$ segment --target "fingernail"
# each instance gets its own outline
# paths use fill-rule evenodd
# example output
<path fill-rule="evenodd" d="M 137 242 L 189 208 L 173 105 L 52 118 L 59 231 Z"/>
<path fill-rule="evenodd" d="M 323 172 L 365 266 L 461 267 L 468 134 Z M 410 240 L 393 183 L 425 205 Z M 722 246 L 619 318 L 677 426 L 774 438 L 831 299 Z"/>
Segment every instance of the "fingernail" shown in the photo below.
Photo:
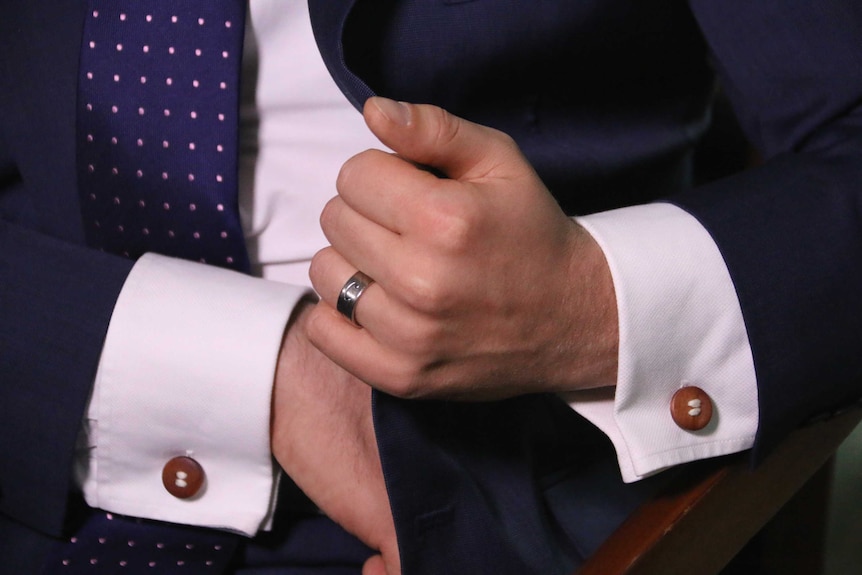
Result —
<path fill-rule="evenodd" d="M 375 97 L 374 102 L 380 112 L 390 121 L 394 123 L 406 126 L 410 123 L 410 109 L 406 104 L 382 97 Z"/>

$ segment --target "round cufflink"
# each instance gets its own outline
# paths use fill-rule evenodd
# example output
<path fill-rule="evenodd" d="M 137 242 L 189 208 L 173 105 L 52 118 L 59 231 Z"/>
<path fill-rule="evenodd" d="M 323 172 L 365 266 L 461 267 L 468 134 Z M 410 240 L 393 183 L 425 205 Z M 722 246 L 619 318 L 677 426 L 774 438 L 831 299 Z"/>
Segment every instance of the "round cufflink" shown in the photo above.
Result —
<path fill-rule="evenodd" d="M 693 386 L 685 386 L 675 392 L 671 400 L 670 412 L 673 420 L 680 428 L 690 431 L 697 431 L 707 426 L 712 419 L 713 411 L 713 404 L 708 394 L 700 388 Z"/>
<path fill-rule="evenodd" d="M 166 463 L 162 471 L 162 481 L 165 488 L 171 495 L 180 499 L 187 499 L 193 497 L 199 493 L 205 481 L 205 474 L 202 466 L 193 458 L 186 456 L 179 456 L 173 458 Z"/>

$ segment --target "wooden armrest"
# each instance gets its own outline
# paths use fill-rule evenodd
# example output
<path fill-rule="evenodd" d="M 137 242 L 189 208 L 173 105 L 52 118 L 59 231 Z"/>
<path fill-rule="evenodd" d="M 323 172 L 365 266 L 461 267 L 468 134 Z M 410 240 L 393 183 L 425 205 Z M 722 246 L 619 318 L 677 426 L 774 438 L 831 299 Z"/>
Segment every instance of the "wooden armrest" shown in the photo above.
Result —
<path fill-rule="evenodd" d="M 638 508 L 578 571 L 576 575 L 664 575 L 696 573 L 703 575 L 718 573 L 833 454 L 862 418 L 862 410 L 852 409 L 827 421 L 815 423 L 793 432 L 754 471 L 750 468 L 746 454 L 695 463 L 691 473 L 686 473 L 661 493 Z"/>

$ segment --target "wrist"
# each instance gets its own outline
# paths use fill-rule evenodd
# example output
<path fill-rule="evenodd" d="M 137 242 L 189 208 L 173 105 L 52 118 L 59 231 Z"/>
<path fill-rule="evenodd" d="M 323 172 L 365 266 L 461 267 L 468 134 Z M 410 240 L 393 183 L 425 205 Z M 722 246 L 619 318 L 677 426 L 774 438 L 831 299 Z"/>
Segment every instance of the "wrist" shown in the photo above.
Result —
<path fill-rule="evenodd" d="M 567 319 L 564 323 L 568 326 L 568 336 L 563 336 L 562 341 L 566 341 L 566 361 L 561 362 L 562 370 L 557 373 L 559 391 L 601 387 L 615 385 L 617 380 L 619 341 L 619 325 L 617 303 L 613 279 L 605 254 L 594 238 L 579 224 L 573 222 L 570 236 L 569 265 L 564 271 L 562 298 L 564 302 L 562 312 Z"/>
<path fill-rule="evenodd" d="M 295 391 L 290 388 L 291 382 L 302 382 L 301 371 L 308 363 L 310 353 L 318 353 L 308 340 L 306 336 L 306 326 L 308 316 L 315 305 L 314 299 L 307 297 L 298 302 L 285 328 L 275 370 L 271 403 L 270 432 L 273 453 L 278 456 L 276 444 L 280 432 L 275 423 L 284 421 L 285 411 L 296 403 L 286 396 Z"/>

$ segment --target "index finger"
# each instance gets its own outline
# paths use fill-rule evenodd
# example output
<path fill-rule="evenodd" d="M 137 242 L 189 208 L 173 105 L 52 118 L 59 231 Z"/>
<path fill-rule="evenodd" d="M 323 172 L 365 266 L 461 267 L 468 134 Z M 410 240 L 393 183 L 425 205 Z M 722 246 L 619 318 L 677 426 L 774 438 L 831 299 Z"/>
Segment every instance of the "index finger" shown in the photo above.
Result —
<path fill-rule="evenodd" d="M 393 232 L 400 233 L 415 227 L 415 216 L 422 213 L 425 208 L 426 195 L 433 192 L 440 183 L 440 179 L 426 170 L 396 155 L 376 150 L 367 150 L 347 160 L 340 170 L 336 183 L 338 194 L 349 207 L 364 217 Z"/>

